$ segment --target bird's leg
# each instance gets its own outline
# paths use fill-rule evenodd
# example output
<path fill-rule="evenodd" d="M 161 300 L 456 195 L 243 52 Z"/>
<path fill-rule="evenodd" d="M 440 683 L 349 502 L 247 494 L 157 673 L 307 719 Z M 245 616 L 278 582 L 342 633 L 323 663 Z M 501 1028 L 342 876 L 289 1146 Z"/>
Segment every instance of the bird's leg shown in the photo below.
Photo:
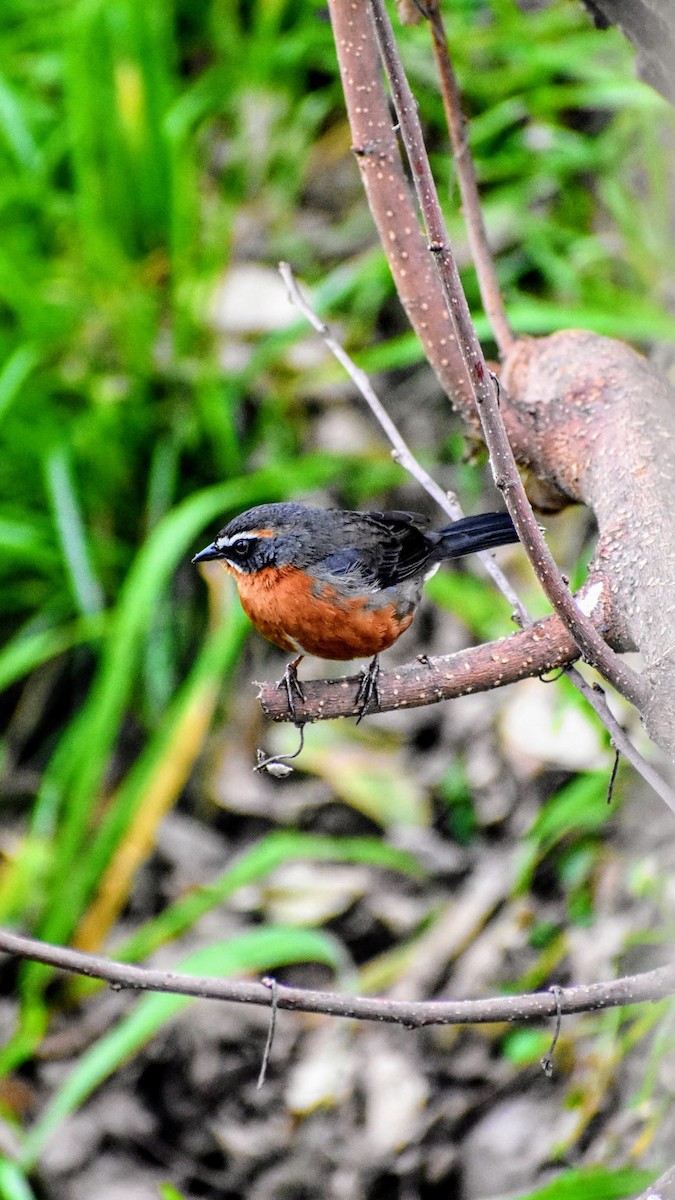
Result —
<path fill-rule="evenodd" d="M 285 688 L 288 702 L 289 712 L 294 720 L 296 716 L 294 694 L 304 703 L 305 697 L 297 675 L 297 668 L 305 655 L 299 655 L 298 657 L 287 664 L 284 674 L 277 684 L 277 688 Z"/>
<path fill-rule="evenodd" d="M 374 701 L 374 708 L 378 709 L 380 705 L 380 694 L 378 680 L 380 672 L 379 655 L 377 653 L 367 667 L 361 670 L 361 677 L 356 699 L 356 705 L 360 707 L 356 723 L 359 724 L 366 712 L 371 702 Z"/>

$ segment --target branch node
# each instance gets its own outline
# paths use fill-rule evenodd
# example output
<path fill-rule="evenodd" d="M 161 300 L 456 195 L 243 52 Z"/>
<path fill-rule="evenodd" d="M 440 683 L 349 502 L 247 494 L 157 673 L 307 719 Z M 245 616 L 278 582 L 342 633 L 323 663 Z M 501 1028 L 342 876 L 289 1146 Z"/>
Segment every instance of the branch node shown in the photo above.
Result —
<path fill-rule="evenodd" d="M 386 158 L 386 154 L 384 154 L 380 151 L 375 143 L 371 144 L 359 145 L 352 145 L 351 150 L 355 157 L 360 158 L 364 158 L 372 155 L 375 156 Z"/>

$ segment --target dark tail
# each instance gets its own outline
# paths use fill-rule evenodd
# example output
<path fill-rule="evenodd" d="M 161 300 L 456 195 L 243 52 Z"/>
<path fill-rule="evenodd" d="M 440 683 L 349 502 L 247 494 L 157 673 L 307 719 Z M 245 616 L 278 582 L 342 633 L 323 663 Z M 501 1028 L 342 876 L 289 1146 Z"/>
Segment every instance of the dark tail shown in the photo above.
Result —
<path fill-rule="evenodd" d="M 507 512 L 481 514 L 464 518 L 437 532 L 438 544 L 432 555 L 432 561 L 441 561 L 445 559 L 458 558 L 473 552 L 488 550 L 501 545 L 517 542 L 518 536 L 510 516 Z"/>

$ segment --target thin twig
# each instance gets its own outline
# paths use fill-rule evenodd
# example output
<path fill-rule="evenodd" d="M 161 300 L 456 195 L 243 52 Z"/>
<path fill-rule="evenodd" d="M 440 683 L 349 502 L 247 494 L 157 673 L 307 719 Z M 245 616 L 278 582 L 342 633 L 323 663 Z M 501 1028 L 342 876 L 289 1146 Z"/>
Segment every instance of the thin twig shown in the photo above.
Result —
<path fill-rule="evenodd" d="M 351 379 L 393 447 L 393 455 L 396 461 L 415 478 L 430 496 L 452 520 L 458 520 L 465 514 L 455 496 L 446 493 L 416 459 L 375 392 L 366 373 L 356 365 L 309 303 L 300 288 L 288 263 L 280 262 L 279 270 L 288 290 L 290 299 L 318 333 L 327 347 Z M 509 602 L 519 624 L 524 625 L 530 622 L 527 611 L 507 578 L 490 553 L 482 552 L 477 556 L 496 585 Z"/>
<path fill-rule="evenodd" d="M 558 1008 L 563 1015 L 647 1002 L 656 1003 L 675 993 L 675 963 L 651 971 L 610 981 L 561 989 L 556 997 L 549 992 L 467 1000 L 437 1000 L 413 1002 L 310 990 L 277 985 L 276 1002 L 279 1009 L 398 1024 L 413 1028 L 429 1026 L 544 1020 L 556 1015 Z M 39 962 L 58 969 L 92 978 L 102 979 L 114 988 L 166 993 L 271 1007 L 274 1003 L 274 993 L 261 982 L 191 975 L 141 967 L 50 944 L 0 928 L 0 950 L 17 957 Z"/>
<path fill-rule="evenodd" d="M 614 746 L 633 767 L 644 780 L 664 801 L 673 812 L 675 812 L 675 792 L 648 761 L 641 755 L 609 708 L 604 690 L 597 684 L 590 684 L 575 667 L 566 667 L 566 673 L 573 684 L 585 698 L 609 733 Z"/>
<path fill-rule="evenodd" d="M 269 1027 L 260 1070 L 255 1090 L 261 1090 L 265 1080 L 276 1029 L 276 1024 L 278 1009 L 278 981 L 273 977 L 263 977 L 262 981 L 263 985 L 270 988 L 271 994 L 271 1007 Z"/>
<path fill-rule="evenodd" d="M 288 765 L 290 761 L 299 757 L 304 747 L 304 724 L 296 721 L 295 725 L 299 733 L 299 743 L 297 749 L 292 753 L 266 756 L 264 751 L 258 747 L 257 754 L 257 763 L 253 768 L 253 772 L 265 772 L 277 778 L 284 778 L 293 772 L 293 767 Z"/>
<path fill-rule="evenodd" d="M 482 301 L 502 359 L 513 349 L 515 337 L 507 315 L 499 285 L 482 212 L 474 163 L 466 134 L 466 122 L 462 109 L 460 92 L 450 56 L 448 42 L 438 0 L 426 0 L 417 4 L 430 25 L 440 81 L 441 92 L 462 201 L 462 210 L 466 224 L 469 244 L 477 275 Z"/>
<path fill-rule="evenodd" d="M 575 639 L 585 661 L 594 667 L 639 709 L 645 704 L 648 690 L 643 680 L 623 662 L 597 633 L 592 623 L 578 607 L 563 580 L 544 540 L 528 501 L 506 433 L 500 412 L 495 382 L 488 368 L 474 328 L 449 241 L 423 137 L 417 106 L 403 68 L 384 0 L 369 0 L 374 27 L 430 245 L 435 260 L 449 315 L 474 387 L 474 394 L 497 487 L 502 491 L 522 543 L 548 599 Z"/>
<path fill-rule="evenodd" d="M 608 785 L 607 800 L 607 804 L 610 805 L 612 801 L 614 788 L 617 776 L 620 759 L 620 751 L 615 748 L 615 752 L 613 764 Z"/>
<path fill-rule="evenodd" d="M 541 1058 L 540 1063 L 545 1075 L 550 1079 L 553 1074 L 553 1057 L 561 1029 L 562 1017 L 560 997 L 563 989 L 558 985 L 552 985 L 549 989 L 554 996 L 556 1001 L 556 1020 L 553 1037 L 549 1048 L 546 1054 Z"/>

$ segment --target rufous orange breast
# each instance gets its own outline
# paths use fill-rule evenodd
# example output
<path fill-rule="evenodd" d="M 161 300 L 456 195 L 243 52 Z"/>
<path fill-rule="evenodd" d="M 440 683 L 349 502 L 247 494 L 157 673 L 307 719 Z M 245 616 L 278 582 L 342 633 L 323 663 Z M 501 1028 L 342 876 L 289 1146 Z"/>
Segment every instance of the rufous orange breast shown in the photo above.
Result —
<path fill-rule="evenodd" d="M 369 607 L 370 597 L 360 598 L 341 595 L 332 585 L 311 579 L 307 574 L 287 564 L 280 568 L 268 567 L 251 574 L 230 571 L 237 583 L 242 607 L 261 634 L 287 652 L 307 654 L 333 660 L 346 661 L 356 658 L 371 657 L 392 645 L 411 623 L 414 614 L 408 605 L 401 613 L 393 602 L 386 603 L 380 608 Z"/>

